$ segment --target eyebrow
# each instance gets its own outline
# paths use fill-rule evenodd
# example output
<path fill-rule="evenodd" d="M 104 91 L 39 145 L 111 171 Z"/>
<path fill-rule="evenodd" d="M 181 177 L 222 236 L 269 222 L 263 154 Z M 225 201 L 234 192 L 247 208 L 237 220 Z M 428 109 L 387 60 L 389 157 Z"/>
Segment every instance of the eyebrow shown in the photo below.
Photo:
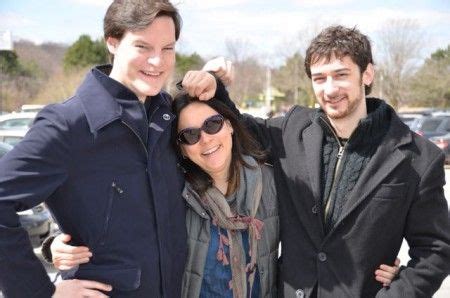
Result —
<path fill-rule="evenodd" d="M 136 40 L 132 43 L 137 43 L 142 44 L 148 46 L 152 46 L 152 45 L 141 39 L 138 39 Z M 165 45 L 164 46 L 164 47 L 171 46 L 175 46 L 176 42 L 177 41 L 174 41 L 169 43 Z"/>
<path fill-rule="evenodd" d="M 350 71 L 350 68 L 344 67 L 346 68 L 342 68 L 338 69 L 332 71 L 332 73 L 336 73 Z M 317 72 L 315 73 L 311 73 L 311 76 L 316 76 L 323 75 L 323 72 Z"/>

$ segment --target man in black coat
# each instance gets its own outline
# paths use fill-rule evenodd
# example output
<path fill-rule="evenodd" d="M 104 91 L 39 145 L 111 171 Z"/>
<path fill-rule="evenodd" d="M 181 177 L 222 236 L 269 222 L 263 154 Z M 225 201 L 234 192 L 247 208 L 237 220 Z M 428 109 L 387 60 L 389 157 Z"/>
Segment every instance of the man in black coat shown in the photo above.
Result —
<path fill-rule="evenodd" d="M 306 53 L 305 64 L 307 74 L 311 79 L 319 110 L 295 106 L 284 117 L 266 120 L 243 117 L 262 144 L 272 155 L 280 208 L 282 255 L 280 262 L 281 284 L 278 292 L 286 297 L 431 297 L 439 288 L 450 269 L 450 231 L 447 206 L 443 190 L 445 182 L 443 153 L 429 141 L 413 133 L 401 121 L 392 108 L 382 100 L 368 97 L 374 77 L 374 69 L 370 41 L 356 29 L 334 26 L 325 29 L 313 40 Z M 404 238 L 409 243 L 410 260 L 389 287 L 384 287 L 375 280 L 373 273 L 380 264 L 393 264 Z"/>

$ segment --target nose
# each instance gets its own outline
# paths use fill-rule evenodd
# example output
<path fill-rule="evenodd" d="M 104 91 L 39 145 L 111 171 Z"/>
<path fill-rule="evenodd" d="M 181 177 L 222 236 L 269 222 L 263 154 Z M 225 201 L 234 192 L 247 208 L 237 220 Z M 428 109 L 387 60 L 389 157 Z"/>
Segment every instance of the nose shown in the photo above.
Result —
<path fill-rule="evenodd" d="M 200 138 L 199 142 L 204 143 L 208 143 L 211 139 L 212 135 L 207 134 L 207 133 L 202 130 L 201 130 L 200 134 Z"/>
<path fill-rule="evenodd" d="M 327 79 L 325 83 L 324 90 L 325 94 L 330 97 L 336 95 L 339 89 L 335 81 L 331 77 L 327 77 Z"/>
<path fill-rule="evenodd" d="M 151 65 L 155 66 L 159 66 L 161 63 L 161 54 L 159 53 L 153 53 L 147 60 L 147 62 Z"/>

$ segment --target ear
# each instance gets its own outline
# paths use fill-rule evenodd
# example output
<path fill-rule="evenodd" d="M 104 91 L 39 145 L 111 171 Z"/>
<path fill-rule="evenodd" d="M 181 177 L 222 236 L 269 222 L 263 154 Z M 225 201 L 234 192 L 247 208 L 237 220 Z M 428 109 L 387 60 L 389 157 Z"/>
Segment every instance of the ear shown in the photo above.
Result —
<path fill-rule="evenodd" d="M 183 145 L 179 144 L 178 146 L 179 146 L 182 157 L 186 159 L 187 157 L 187 155 L 185 149 Z"/>
<path fill-rule="evenodd" d="M 106 40 L 106 44 L 109 52 L 114 55 L 116 52 L 118 46 L 120 42 L 117 38 L 109 37 Z"/>
<path fill-rule="evenodd" d="M 371 85 L 374 79 L 375 73 L 374 67 L 372 63 L 369 63 L 366 68 L 362 75 L 362 80 L 363 84 L 367 86 Z"/>

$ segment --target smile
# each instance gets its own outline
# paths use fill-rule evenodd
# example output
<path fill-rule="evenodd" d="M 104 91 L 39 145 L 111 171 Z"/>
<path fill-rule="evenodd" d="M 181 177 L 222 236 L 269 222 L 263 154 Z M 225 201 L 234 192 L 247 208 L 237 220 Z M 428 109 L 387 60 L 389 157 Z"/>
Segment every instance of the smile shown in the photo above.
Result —
<path fill-rule="evenodd" d="M 141 73 L 147 76 L 154 77 L 160 76 L 163 73 L 161 72 L 153 72 L 141 71 Z"/>
<path fill-rule="evenodd" d="M 218 150 L 220 149 L 221 145 L 217 145 L 219 146 L 216 146 L 202 153 L 202 155 L 210 155 L 214 153 Z"/>
<path fill-rule="evenodd" d="M 326 102 L 330 104 L 334 104 L 338 103 L 346 98 L 345 96 L 340 96 L 342 97 L 332 98 L 334 99 L 329 99 L 325 100 Z"/>

